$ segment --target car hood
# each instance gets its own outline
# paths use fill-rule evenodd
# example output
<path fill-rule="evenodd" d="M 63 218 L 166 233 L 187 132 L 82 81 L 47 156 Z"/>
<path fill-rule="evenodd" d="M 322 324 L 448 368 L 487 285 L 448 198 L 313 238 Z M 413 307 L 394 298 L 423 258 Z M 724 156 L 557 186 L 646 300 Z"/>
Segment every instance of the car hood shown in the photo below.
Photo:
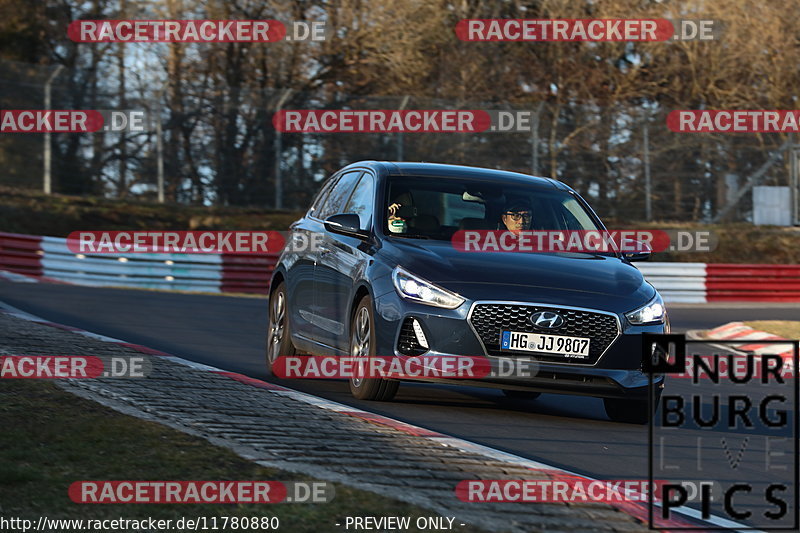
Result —
<path fill-rule="evenodd" d="M 627 312 L 647 303 L 655 294 L 655 289 L 645 282 L 640 270 L 618 258 L 591 254 L 555 253 L 463 252 L 454 248 L 449 242 L 407 240 L 394 238 L 382 249 L 392 263 L 399 265 L 411 272 L 471 300 L 514 300 L 602 309 L 620 313 Z"/>

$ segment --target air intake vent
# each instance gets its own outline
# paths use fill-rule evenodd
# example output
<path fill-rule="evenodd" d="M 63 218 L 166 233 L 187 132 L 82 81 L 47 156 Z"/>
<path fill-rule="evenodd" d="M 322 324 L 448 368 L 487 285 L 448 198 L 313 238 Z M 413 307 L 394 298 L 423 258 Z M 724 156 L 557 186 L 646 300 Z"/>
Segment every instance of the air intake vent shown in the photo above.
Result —
<path fill-rule="evenodd" d="M 408 356 L 415 356 L 420 355 L 428 351 L 428 343 L 419 321 L 412 317 L 408 317 L 404 321 L 401 328 L 397 348 L 399 353 Z"/>

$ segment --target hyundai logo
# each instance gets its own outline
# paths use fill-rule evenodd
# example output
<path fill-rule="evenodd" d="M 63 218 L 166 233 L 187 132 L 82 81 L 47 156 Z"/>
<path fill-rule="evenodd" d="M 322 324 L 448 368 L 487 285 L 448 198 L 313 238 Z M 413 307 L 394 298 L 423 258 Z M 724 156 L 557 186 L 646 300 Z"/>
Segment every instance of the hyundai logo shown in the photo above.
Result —
<path fill-rule="evenodd" d="M 564 318 L 557 313 L 545 311 L 542 311 L 531 314 L 530 320 L 536 327 L 543 328 L 554 329 L 559 328 L 564 325 Z"/>

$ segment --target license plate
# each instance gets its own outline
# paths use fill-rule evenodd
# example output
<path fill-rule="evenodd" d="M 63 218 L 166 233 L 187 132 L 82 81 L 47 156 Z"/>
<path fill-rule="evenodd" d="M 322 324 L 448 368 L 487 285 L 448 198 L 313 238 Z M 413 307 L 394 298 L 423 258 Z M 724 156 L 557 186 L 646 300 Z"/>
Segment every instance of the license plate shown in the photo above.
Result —
<path fill-rule="evenodd" d="M 561 355 L 566 358 L 585 359 L 589 357 L 590 339 L 577 337 L 552 335 L 524 332 L 503 331 L 501 337 L 501 351 L 519 351 L 545 353 Z"/>

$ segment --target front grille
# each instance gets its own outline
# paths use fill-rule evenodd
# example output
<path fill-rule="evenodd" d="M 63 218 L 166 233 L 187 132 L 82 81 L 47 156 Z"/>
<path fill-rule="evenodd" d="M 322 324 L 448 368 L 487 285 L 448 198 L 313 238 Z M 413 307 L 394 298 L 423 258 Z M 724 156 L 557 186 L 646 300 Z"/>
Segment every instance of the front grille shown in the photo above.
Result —
<path fill-rule="evenodd" d="M 619 331 L 616 316 L 597 312 L 558 308 L 550 306 L 494 303 L 475 304 L 470 319 L 470 323 L 476 331 L 486 350 L 487 354 L 497 356 L 501 355 L 508 356 L 513 354 L 524 355 L 531 355 L 543 361 L 572 362 L 559 355 L 533 352 L 501 352 L 500 347 L 501 331 L 529 332 L 590 338 L 589 360 L 583 360 L 579 364 L 595 364 L 602 354 L 617 338 Z M 541 311 L 556 312 L 564 318 L 565 324 L 557 329 L 547 329 L 537 328 L 529 319 L 532 314 Z"/>
<path fill-rule="evenodd" d="M 411 356 L 418 356 L 429 350 L 420 345 L 413 328 L 413 318 L 409 317 L 406 318 L 401 327 L 397 345 L 398 352 L 404 355 Z"/>

